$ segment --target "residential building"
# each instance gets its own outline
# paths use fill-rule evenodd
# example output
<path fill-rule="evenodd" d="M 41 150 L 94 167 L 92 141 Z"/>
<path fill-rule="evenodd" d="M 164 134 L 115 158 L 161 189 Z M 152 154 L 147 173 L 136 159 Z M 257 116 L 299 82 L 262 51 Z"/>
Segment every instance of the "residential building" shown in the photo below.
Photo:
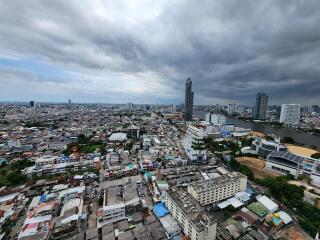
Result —
<path fill-rule="evenodd" d="M 140 132 L 140 128 L 138 126 L 132 125 L 128 127 L 127 132 L 127 137 L 130 138 L 139 138 Z"/>
<path fill-rule="evenodd" d="M 124 178 L 112 181 L 108 181 L 103 183 L 102 190 L 104 190 L 104 196 L 103 207 L 98 210 L 97 223 L 98 228 L 99 228 L 106 224 L 116 222 L 126 218 L 136 212 L 141 210 L 142 204 L 137 192 L 137 184 L 140 180 L 140 176 L 135 176 L 137 177 Z"/>
<path fill-rule="evenodd" d="M 84 206 L 83 199 L 85 191 L 85 186 L 81 186 L 79 187 L 69 188 L 59 192 L 59 197 L 63 200 L 63 205 L 59 216 L 55 219 L 55 223 L 53 233 L 53 239 L 58 240 L 66 239 L 75 235 L 80 232 L 81 222 Z"/>
<path fill-rule="evenodd" d="M 241 115 L 242 114 L 245 112 L 245 106 L 241 105 L 237 106 L 237 113 Z"/>
<path fill-rule="evenodd" d="M 189 158 L 192 162 L 201 163 L 207 159 L 207 150 L 205 149 L 194 149 L 193 146 L 196 143 L 203 141 L 204 137 L 207 135 L 205 131 L 202 127 L 198 127 L 190 125 L 189 126 L 184 137 L 182 141 L 182 144 Z"/>
<path fill-rule="evenodd" d="M 319 113 L 320 112 L 320 108 L 319 105 L 312 105 L 312 112 Z"/>
<path fill-rule="evenodd" d="M 281 109 L 280 119 L 280 123 L 284 123 L 290 125 L 298 125 L 300 121 L 300 104 L 282 104 Z"/>
<path fill-rule="evenodd" d="M 173 216 L 178 222 L 180 225 L 184 234 L 188 236 L 192 240 L 216 240 L 216 233 L 217 221 L 207 214 L 205 210 L 189 193 L 182 190 L 168 190 L 166 193 L 164 198 L 166 205 Z"/>
<path fill-rule="evenodd" d="M 225 124 L 226 120 L 226 117 L 224 115 L 220 114 L 215 114 L 207 113 L 206 116 L 206 122 L 210 123 L 214 125 L 221 125 Z"/>
<path fill-rule="evenodd" d="M 184 120 L 187 121 L 192 121 L 193 111 L 193 105 L 194 93 L 192 91 L 192 83 L 191 78 L 188 78 L 186 81 L 185 98 L 185 103 Z"/>
<path fill-rule="evenodd" d="M 203 206 L 219 202 L 223 200 L 231 197 L 235 195 L 235 193 L 246 190 L 247 186 L 247 177 L 240 173 L 235 172 L 229 173 L 216 178 L 204 180 L 197 181 L 192 183 L 188 185 L 188 192 Z"/>
<path fill-rule="evenodd" d="M 228 104 L 228 108 L 227 111 L 229 115 L 232 115 L 237 113 L 237 107 L 235 103 L 231 103 L 233 104 Z"/>
<path fill-rule="evenodd" d="M 19 141 L 21 140 L 9 140 L 7 143 L 7 144 L 10 149 L 13 148 L 21 148 L 22 146 L 21 142 Z"/>
<path fill-rule="evenodd" d="M 268 96 L 264 93 L 258 93 L 256 96 L 256 103 L 254 112 L 254 116 L 252 116 L 256 119 L 262 120 L 266 119 L 266 116 L 268 104 Z"/>

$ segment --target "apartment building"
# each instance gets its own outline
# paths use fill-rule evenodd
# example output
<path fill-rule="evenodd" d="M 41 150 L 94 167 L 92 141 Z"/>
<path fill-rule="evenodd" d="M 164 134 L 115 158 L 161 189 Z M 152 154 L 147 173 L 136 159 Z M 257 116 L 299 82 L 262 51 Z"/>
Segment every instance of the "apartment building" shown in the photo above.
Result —
<path fill-rule="evenodd" d="M 194 182 L 188 185 L 188 193 L 193 197 L 203 206 L 219 202 L 225 199 L 232 197 L 236 192 L 244 191 L 247 187 L 247 177 L 242 174 L 237 172 L 232 172 L 234 173 L 229 173 L 216 178 Z"/>
<path fill-rule="evenodd" d="M 188 236 L 192 240 L 212 240 L 216 239 L 216 232 L 217 222 L 215 219 L 211 219 L 204 209 L 188 192 L 181 190 L 168 190 L 165 195 L 165 201 L 166 205 L 173 216 L 178 222 L 181 227 L 184 234 Z"/>
<path fill-rule="evenodd" d="M 193 144 L 203 140 L 207 135 L 207 134 L 203 128 L 190 125 L 187 130 L 185 135 L 182 141 L 182 144 L 190 160 L 194 162 L 201 162 L 206 161 L 207 157 L 207 152 L 204 148 L 204 150 L 196 150 L 192 148 Z"/>
<path fill-rule="evenodd" d="M 300 105 L 298 104 L 282 104 L 281 108 L 280 119 L 280 123 L 283 123 L 291 125 L 298 125 L 300 121 Z"/>
<path fill-rule="evenodd" d="M 214 125 L 221 125 L 225 124 L 226 120 L 226 117 L 224 115 L 220 114 L 215 114 L 207 113 L 206 116 L 206 122 L 210 123 Z"/>
<path fill-rule="evenodd" d="M 103 183 L 104 197 L 103 207 L 98 210 L 97 219 L 97 224 L 98 228 L 99 228 L 109 223 L 117 222 L 130 216 L 137 211 L 141 211 L 142 204 L 137 191 L 137 186 L 136 182 L 141 180 L 139 176 L 134 176 L 129 178 L 124 178 L 112 181 L 107 181 Z"/>

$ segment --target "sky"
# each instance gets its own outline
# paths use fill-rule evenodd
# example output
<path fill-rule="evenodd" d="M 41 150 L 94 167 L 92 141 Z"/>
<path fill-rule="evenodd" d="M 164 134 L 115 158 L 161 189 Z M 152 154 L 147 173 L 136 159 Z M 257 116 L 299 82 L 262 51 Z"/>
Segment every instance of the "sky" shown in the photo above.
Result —
<path fill-rule="evenodd" d="M 184 97 L 185 80 L 191 76 L 195 96 L 194 103 L 204 105 L 234 103 L 254 105 L 256 93 L 263 92 L 269 95 L 269 104 L 298 103 L 305 105 L 320 104 L 320 0 L 314 0 L 273 0 L 267 1 L 245 0 L 156 0 L 56 0 L 52 1 L 42 0 L 0 0 L 0 101 L 34 101 L 66 102 L 70 98 L 74 102 L 125 103 L 129 102 L 155 104 L 183 103 Z"/>

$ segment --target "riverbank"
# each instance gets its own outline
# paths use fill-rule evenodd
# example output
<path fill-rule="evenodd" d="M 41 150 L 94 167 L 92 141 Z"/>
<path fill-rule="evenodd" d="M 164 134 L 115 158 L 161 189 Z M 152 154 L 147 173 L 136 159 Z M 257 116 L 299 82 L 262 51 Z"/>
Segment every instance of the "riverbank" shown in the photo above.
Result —
<path fill-rule="evenodd" d="M 250 128 L 252 131 L 259 132 L 270 135 L 273 134 L 277 136 L 282 138 L 287 136 L 293 138 L 297 145 L 303 146 L 314 149 L 319 151 L 320 149 L 320 136 L 303 132 L 293 128 L 286 128 L 278 125 L 274 125 L 266 124 L 262 122 L 252 122 L 234 118 L 227 118 L 227 123 L 234 124 L 237 126 L 245 128 Z"/>

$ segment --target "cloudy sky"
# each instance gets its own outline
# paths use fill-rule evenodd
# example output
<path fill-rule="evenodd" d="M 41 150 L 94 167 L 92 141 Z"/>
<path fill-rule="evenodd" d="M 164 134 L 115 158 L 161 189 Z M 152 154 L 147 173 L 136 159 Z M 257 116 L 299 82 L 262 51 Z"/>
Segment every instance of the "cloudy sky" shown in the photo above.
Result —
<path fill-rule="evenodd" d="M 186 78 L 192 77 L 196 104 L 221 104 L 233 102 L 253 105 L 256 92 L 264 92 L 269 95 L 271 104 L 287 103 L 320 104 L 320 0 L 299 1 L 291 0 L 284 1 L 195 0 L 140 0 L 60 0 L 29 0 L 0 0 L 0 101 L 56 101 L 65 102 L 70 97 L 73 102 L 146 103 L 180 103 L 184 101 L 184 85 Z"/>

